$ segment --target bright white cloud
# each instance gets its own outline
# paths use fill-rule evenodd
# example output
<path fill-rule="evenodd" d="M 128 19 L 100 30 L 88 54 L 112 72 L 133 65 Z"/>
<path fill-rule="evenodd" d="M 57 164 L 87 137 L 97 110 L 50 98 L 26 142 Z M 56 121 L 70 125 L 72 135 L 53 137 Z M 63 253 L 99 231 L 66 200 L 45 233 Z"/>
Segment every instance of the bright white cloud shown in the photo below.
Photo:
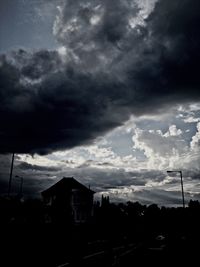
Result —
<path fill-rule="evenodd" d="M 195 118 L 191 116 L 189 116 L 185 118 L 184 121 L 186 123 L 192 123 L 200 121 L 200 118 Z"/>
<path fill-rule="evenodd" d="M 200 122 L 198 122 L 197 125 L 197 130 L 196 134 L 192 137 L 192 140 L 190 144 L 191 146 L 191 150 L 194 151 L 198 152 L 199 151 L 200 143 Z"/>
<path fill-rule="evenodd" d="M 28 154 L 18 154 L 19 161 L 21 162 L 25 162 L 33 165 L 37 165 L 43 167 L 41 166 L 46 167 L 46 166 L 53 167 L 57 167 L 59 164 L 59 162 L 52 160 L 45 156 L 41 156 L 36 154 L 33 156 L 32 156 Z"/>
<path fill-rule="evenodd" d="M 170 129 L 164 134 L 165 137 L 174 136 L 178 136 L 182 134 L 182 130 L 181 129 L 177 129 L 176 125 L 172 125 L 168 128 Z"/>
<path fill-rule="evenodd" d="M 154 7 L 156 3 L 158 0 L 136 0 L 137 5 L 140 10 L 137 16 L 136 17 L 132 17 L 129 21 L 131 28 L 135 28 L 138 24 L 139 25 L 145 26 L 145 20 L 151 13 L 154 9 Z"/>
<path fill-rule="evenodd" d="M 133 136 L 134 148 L 143 151 L 147 158 L 146 162 L 147 168 L 154 169 L 164 169 L 168 167 L 168 166 L 172 167 L 175 163 L 179 161 L 179 157 L 186 152 L 187 148 L 187 144 L 180 136 L 180 132 L 174 126 L 170 128 L 167 133 L 169 133 L 164 135 L 160 130 L 158 131 L 153 130 L 149 131 L 145 130 L 142 130 L 138 128 L 135 130 L 135 134 Z"/>

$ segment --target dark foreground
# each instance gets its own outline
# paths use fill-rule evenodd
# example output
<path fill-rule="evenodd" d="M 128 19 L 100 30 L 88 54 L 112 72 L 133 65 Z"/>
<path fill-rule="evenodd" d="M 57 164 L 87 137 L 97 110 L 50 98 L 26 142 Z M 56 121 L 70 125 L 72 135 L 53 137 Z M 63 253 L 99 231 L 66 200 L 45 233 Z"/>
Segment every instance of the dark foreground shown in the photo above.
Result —
<path fill-rule="evenodd" d="M 195 231 L 185 234 L 178 232 L 173 232 L 166 234 L 161 234 L 155 233 L 139 237 L 124 238 L 117 232 L 113 235 L 107 234 L 107 239 L 104 232 L 101 237 L 92 238 L 91 234 L 94 229 L 77 226 L 69 229 L 57 226 L 44 226 L 36 227 L 31 225 L 26 227 L 18 226 L 11 226 L 1 230 L 1 266 L 50 266 L 48 267 L 64 266 L 141 266 L 141 264 L 151 264 L 159 266 L 165 263 L 171 264 L 176 261 L 180 264 L 189 263 L 188 267 L 193 263 L 198 262 L 199 256 L 199 247 L 200 233 Z"/>
<path fill-rule="evenodd" d="M 12 221 L 1 217 L 1 249 L 0 266 L 6 267 L 15 266 L 40 266 L 54 267 L 91 266 L 95 267 L 104 266 L 121 266 L 125 267 L 146 265 L 151 266 L 162 266 L 164 263 L 170 265 L 175 263 L 179 266 L 184 265 L 191 266 L 199 261 L 200 241 L 200 204 L 186 208 L 174 208 L 170 209 L 164 208 L 161 209 L 154 205 L 147 207 L 130 203 L 125 206 L 109 205 L 103 208 L 98 208 L 92 220 L 88 224 L 75 225 L 64 222 L 47 223 L 42 216 L 38 215 L 38 208 L 35 209 L 35 213 L 30 208 L 27 216 L 17 214 Z"/>

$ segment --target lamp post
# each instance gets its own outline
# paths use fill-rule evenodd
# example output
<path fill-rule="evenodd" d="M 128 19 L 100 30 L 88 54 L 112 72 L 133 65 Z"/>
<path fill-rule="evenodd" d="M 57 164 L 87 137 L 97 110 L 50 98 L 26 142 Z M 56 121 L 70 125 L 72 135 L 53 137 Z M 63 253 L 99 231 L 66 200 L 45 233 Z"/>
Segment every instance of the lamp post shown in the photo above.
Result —
<path fill-rule="evenodd" d="M 183 208 L 185 208 L 185 202 L 184 195 L 183 184 L 182 171 L 176 170 L 178 171 L 172 170 L 174 171 L 167 171 L 167 173 L 179 173 L 180 175 L 181 180 L 181 184 L 182 198 Z"/>

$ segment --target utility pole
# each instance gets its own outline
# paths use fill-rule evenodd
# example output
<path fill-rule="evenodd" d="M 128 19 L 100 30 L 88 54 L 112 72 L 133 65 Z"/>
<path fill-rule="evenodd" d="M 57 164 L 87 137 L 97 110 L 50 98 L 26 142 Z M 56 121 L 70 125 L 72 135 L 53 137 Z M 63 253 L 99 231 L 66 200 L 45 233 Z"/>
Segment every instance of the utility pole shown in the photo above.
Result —
<path fill-rule="evenodd" d="M 185 208 L 185 202 L 184 195 L 183 184 L 182 171 L 180 171 L 181 181 L 182 197 L 183 204 L 183 208 Z"/>
<path fill-rule="evenodd" d="M 11 166 L 10 171 L 10 175 L 8 189 L 8 198 L 10 195 L 11 190 L 12 176 L 13 169 L 14 159 L 15 153 L 13 153 L 12 156 Z"/>
<path fill-rule="evenodd" d="M 183 182 L 182 171 L 178 170 L 173 170 L 171 171 L 167 171 L 167 173 L 180 173 L 181 183 L 182 198 L 183 208 L 185 208 L 185 202 L 184 195 Z"/>

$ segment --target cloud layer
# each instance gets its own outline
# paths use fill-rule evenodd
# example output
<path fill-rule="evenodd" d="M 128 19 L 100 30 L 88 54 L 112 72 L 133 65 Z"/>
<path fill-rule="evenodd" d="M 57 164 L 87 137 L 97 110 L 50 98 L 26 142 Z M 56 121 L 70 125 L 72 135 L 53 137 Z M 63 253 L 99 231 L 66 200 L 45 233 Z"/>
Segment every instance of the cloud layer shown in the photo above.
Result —
<path fill-rule="evenodd" d="M 192 4 L 190 0 L 164 1 L 150 1 L 148 6 L 138 5 L 138 1 L 96 1 L 67 1 L 59 5 L 59 11 L 54 24 L 54 33 L 61 46 L 57 51 L 42 50 L 33 52 L 28 52 L 22 49 L 0 57 L 0 152 L 37 153 L 44 154 L 61 149 L 70 148 L 82 144 L 89 143 L 109 130 L 124 123 L 132 114 L 139 115 L 160 112 L 175 104 L 183 102 L 198 101 L 200 96 L 199 90 L 200 80 L 198 72 L 200 39 L 199 27 L 200 21 L 200 4 L 198 0 L 194 0 Z M 172 128 L 170 133 L 179 134 Z M 195 147 L 197 142 L 193 141 Z"/>

